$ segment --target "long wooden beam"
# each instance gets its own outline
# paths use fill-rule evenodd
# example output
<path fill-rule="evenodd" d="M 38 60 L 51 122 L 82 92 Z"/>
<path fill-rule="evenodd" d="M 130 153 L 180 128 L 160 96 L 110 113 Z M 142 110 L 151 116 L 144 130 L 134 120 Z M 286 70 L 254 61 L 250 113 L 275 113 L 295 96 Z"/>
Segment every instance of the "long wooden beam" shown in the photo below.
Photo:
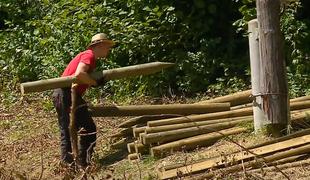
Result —
<path fill-rule="evenodd" d="M 197 146 L 202 147 L 210 145 L 215 142 L 219 139 L 230 135 L 242 133 L 247 131 L 247 128 L 241 127 L 236 127 L 228 129 L 222 130 L 218 132 L 214 132 L 200 135 L 191 137 L 168 143 L 157 146 L 151 148 L 151 156 L 157 157 L 161 157 L 161 158 L 166 156 L 173 152 L 183 150 L 189 150 L 197 148 Z"/>
<path fill-rule="evenodd" d="M 145 115 L 137 117 L 132 118 L 118 125 L 118 127 L 123 128 L 128 128 L 135 125 L 141 124 L 145 124 L 149 121 L 153 121 L 163 119 L 173 118 L 182 116 L 183 115 L 169 114 L 162 114 L 158 115 Z"/>
<path fill-rule="evenodd" d="M 238 124 L 246 122 L 250 122 L 253 120 L 251 119 L 242 120 L 238 120 L 230 122 L 226 122 L 222 123 L 208 125 L 202 126 L 179 129 L 161 132 L 156 133 L 146 134 L 143 138 L 143 144 L 162 143 L 168 142 L 197 135 L 208 133 L 221 130 L 224 129 L 230 128 L 237 125 Z"/>
<path fill-rule="evenodd" d="M 101 79 L 103 76 L 106 81 L 112 80 L 131 77 L 135 76 L 152 74 L 162 70 L 162 69 L 170 67 L 174 65 L 174 63 L 160 62 L 151 62 L 153 63 L 148 63 L 137 65 L 130 66 L 126 67 L 117 68 L 109 70 L 105 70 L 101 72 L 94 72 L 90 74 L 91 77 L 96 80 Z M 72 83 L 81 83 L 83 82 L 76 77 L 72 76 L 69 77 L 63 77 L 44 80 L 42 80 L 31 82 L 22 83 L 21 86 L 21 90 L 22 94 L 33 92 L 39 92 L 52 89 L 70 87 Z"/>
<path fill-rule="evenodd" d="M 245 151 L 234 153 L 224 156 L 218 156 L 207 160 L 202 162 L 192 164 L 175 169 L 168 170 L 161 173 L 159 175 L 161 179 L 166 179 L 176 177 L 178 173 L 182 173 L 184 175 L 191 173 L 195 173 L 212 168 L 221 166 L 227 164 L 233 165 L 242 160 L 245 161 L 251 158 L 253 158 L 257 155 L 261 156 L 269 153 L 273 153 L 290 148 L 292 148 L 296 147 L 310 143 L 310 135 L 305 135 L 300 137 L 268 145 L 256 148 L 250 150 L 251 153 Z M 307 145 L 308 149 L 308 153 L 310 150 L 310 145 Z M 190 172 L 188 171 L 190 168 Z"/>
<path fill-rule="evenodd" d="M 224 118 L 229 118 L 236 117 L 253 115 L 253 111 L 252 107 L 248 107 L 248 108 L 239 109 L 221 112 L 218 112 L 206 114 L 194 115 L 183 117 L 175 118 L 171 118 L 162 120 L 152 121 L 147 123 L 148 126 L 151 127 L 166 125 L 176 124 L 180 123 L 193 122 L 203 121 Z M 310 100 L 307 101 L 295 102 L 290 103 L 290 111 L 310 108 Z"/>
<path fill-rule="evenodd" d="M 116 116 L 135 116 L 148 115 L 171 114 L 177 114 L 181 115 L 198 114 L 216 112 L 222 111 L 226 111 L 230 109 L 230 104 L 228 103 L 213 103 L 211 104 L 205 104 L 201 105 L 193 104 L 181 104 L 159 105 L 143 105 L 121 106 L 93 106 L 89 108 L 90 112 L 93 117 Z"/>
<path fill-rule="evenodd" d="M 214 103 L 227 102 L 231 103 L 231 106 L 234 106 L 248 103 L 252 102 L 251 94 L 252 94 L 251 90 L 248 90 L 244 91 L 238 92 L 224 96 L 219 97 L 212 99 L 207 100 L 198 102 L 198 104 L 210 103 Z"/>

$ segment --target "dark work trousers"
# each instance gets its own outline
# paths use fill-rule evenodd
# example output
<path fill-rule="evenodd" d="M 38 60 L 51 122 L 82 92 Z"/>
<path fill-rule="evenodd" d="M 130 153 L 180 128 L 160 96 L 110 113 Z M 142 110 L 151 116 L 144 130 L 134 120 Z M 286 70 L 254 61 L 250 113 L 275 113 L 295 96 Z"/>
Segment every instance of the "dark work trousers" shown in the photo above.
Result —
<path fill-rule="evenodd" d="M 77 129 L 79 133 L 80 138 L 78 147 L 79 149 L 79 161 L 82 166 L 84 166 L 88 164 L 96 142 L 96 126 L 88 110 L 87 105 L 80 95 L 77 95 L 77 108 L 75 114 L 75 118 Z M 71 94 L 71 88 L 63 88 L 54 90 L 53 96 L 53 102 L 57 112 L 58 116 L 58 120 L 60 129 L 61 139 L 61 159 L 66 162 L 69 163 L 73 162 L 72 153 L 71 143 L 69 130 L 70 118 Z"/>

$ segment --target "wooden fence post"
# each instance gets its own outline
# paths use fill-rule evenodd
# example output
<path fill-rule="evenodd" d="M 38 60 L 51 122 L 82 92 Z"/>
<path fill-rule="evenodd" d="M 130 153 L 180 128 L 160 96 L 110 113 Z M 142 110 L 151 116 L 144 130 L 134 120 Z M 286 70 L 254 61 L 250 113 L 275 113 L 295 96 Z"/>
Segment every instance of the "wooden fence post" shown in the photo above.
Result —
<path fill-rule="evenodd" d="M 282 39 L 280 28 L 280 0 L 256 0 L 259 34 L 259 45 L 261 64 L 261 77 L 260 77 L 262 105 L 262 109 L 268 122 L 266 131 L 274 136 L 280 136 L 285 133 L 289 120 L 289 107 L 288 90 L 286 73 L 286 69 L 283 50 Z"/>
<path fill-rule="evenodd" d="M 257 19 L 254 19 L 248 22 L 249 42 L 250 63 L 251 71 L 252 96 L 253 95 L 254 96 L 253 101 L 253 110 L 254 124 L 255 132 L 259 132 L 264 126 L 266 122 L 263 111 L 262 110 L 262 100 L 261 96 L 257 96 L 260 94 L 260 69 L 261 71 L 260 64 L 259 44 L 258 23 Z"/>

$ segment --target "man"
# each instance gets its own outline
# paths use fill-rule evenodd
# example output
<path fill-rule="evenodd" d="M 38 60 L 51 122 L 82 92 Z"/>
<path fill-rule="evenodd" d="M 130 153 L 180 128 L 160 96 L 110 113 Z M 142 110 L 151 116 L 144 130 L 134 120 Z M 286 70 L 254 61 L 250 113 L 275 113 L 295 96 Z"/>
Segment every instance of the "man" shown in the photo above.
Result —
<path fill-rule="evenodd" d="M 104 82 L 103 78 L 97 81 L 91 78 L 88 74 L 96 68 L 96 60 L 107 57 L 111 48 L 113 47 L 114 43 L 113 41 L 108 39 L 105 33 L 100 33 L 93 36 L 87 50 L 80 53 L 74 58 L 70 62 L 67 66 L 62 75 L 62 77 L 69 76 L 75 76 L 78 78 L 82 78 L 84 84 L 79 84 L 77 88 L 77 108 L 75 114 L 75 119 L 78 131 L 80 135 L 78 161 L 80 166 L 85 167 L 89 164 L 90 157 L 96 142 L 96 126 L 87 108 L 86 102 L 81 97 L 89 86 L 97 86 L 103 84 Z M 53 102 L 57 112 L 61 136 L 61 158 L 63 162 L 71 164 L 73 160 L 70 136 L 69 130 L 71 98 L 71 88 L 62 88 L 60 89 L 56 89 L 53 94 Z"/>

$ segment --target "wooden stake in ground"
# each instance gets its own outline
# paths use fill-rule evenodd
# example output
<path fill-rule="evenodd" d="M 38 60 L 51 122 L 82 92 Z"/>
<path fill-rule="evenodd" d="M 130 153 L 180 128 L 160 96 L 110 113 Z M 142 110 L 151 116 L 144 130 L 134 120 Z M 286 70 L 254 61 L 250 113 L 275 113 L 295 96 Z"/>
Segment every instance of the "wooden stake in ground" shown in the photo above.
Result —
<path fill-rule="evenodd" d="M 143 144 L 161 143 L 169 142 L 185 138 L 208 133 L 213 132 L 224 129 L 227 129 L 237 125 L 241 123 L 247 122 L 251 122 L 253 120 L 251 119 L 243 119 L 234 121 L 230 122 L 227 122 L 215 124 L 206 125 L 204 126 L 192 127 L 181 129 L 167 131 L 155 133 L 147 134 L 144 135 L 142 140 Z"/>
<path fill-rule="evenodd" d="M 70 132 L 71 144 L 72 148 L 73 156 L 76 162 L 77 160 L 78 162 L 78 148 L 77 141 L 78 143 L 77 129 L 75 117 L 75 114 L 77 105 L 76 98 L 77 100 L 77 95 L 76 91 L 78 84 L 72 84 L 71 91 L 71 106 L 70 119 L 70 123 L 69 128 Z"/>
<path fill-rule="evenodd" d="M 182 115 L 170 114 L 161 114 L 159 115 L 145 115 L 137 117 L 132 118 L 118 125 L 118 127 L 123 128 L 128 128 L 135 125 L 141 124 L 145 124 L 149 121 L 153 121 L 163 119 L 179 117 Z"/>
<path fill-rule="evenodd" d="M 193 122 L 203 121 L 224 118 L 228 118 L 246 116 L 252 115 L 253 113 L 252 107 L 248 107 L 246 108 L 238 109 L 234 110 L 219 112 L 212 113 L 206 114 L 194 115 L 183 117 L 166 119 L 154 121 L 151 121 L 146 124 L 150 127 L 151 127 L 167 125 L 182 123 Z M 293 102 L 290 105 L 290 109 L 291 111 L 296 110 L 310 108 L 310 101 L 308 100 L 309 101 Z"/>
<path fill-rule="evenodd" d="M 226 167 L 224 171 L 221 171 L 222 175 L 229 174 L 229 173 L 238 172 L 244 168 L 252 167 L 252 169 L 255 169 L 263 166 L 267 163 L 273 162 L 288 157 L 299 155 L 306 154 L 310 152 L 310 144 L 306 144 L 299 147 L 294 148 L 284 151 L 262 157 L 258 157 L 257 159 L 246 162 L 242 164 L 238 164 L 227 168 Z M 201 176 L 197 179 L 210 179 L 215 176 L 216 172 L 212 171 L 211 172 Z M 276 166 L 272 166 L 274 169 L 274 171 L 278 171 L 281 169 L 281 165 L 279 168 Z M 281 171 L 280 172 L 287 178 L 285 179 L 289 179 L 289 177 Z M 290 166 L 288 167 L 294 167 L 292 166 L 294 165 Z"/>
<path fill-rule="evenodd" d="M 258 28 L 258 23 L 257 19 L 255 19 L 248 22 L 249 41 L 250 59 L 251 72 L 251 76 L 252 94 L 256 95 L 261 93 L 260 92 L 260 70 L 261 72 L 260 63 L 261 65 L 259 51 Z M 254 96 L 253 101 L 253 110 L 254 124 L 255 132 L 257 132 L 262 128 L 265 121 L 264 113 L 263 113 L 261 105 L 262 101 L 262 97 L 260 96 Z"/>
<path fill-rule="evenodd" d="M 280 27 L 280 0 L 256 0 L 259 32 L 259 44 L 261 64 L 261 79 L 260 77 L 261 94 L 257 94 L 262 97 L 262 108 L 269 124 L 267 124 L 267 131 L 274 136 L 279 136 L 284 133 L 289 122 L 288 89 L 286 74 L 286 69 L 284 57 Z"/>

